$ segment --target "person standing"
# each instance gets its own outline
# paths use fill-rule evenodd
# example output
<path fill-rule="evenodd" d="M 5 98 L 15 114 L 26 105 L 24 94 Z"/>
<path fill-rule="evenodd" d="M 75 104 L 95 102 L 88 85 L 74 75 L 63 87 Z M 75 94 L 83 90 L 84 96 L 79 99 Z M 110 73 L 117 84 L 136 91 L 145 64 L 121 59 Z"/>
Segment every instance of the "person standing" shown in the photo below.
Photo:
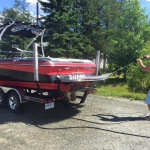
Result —
<path fill-rule="evenodd" d="M 140 58 L 138 58 L 137 61 L 139 65 L 142 70 L 142 71 L 146 72 L 150 72 L 150 66 L 145 66 Z M 149 90 L 146 98 L 145 101 L 148 106 L 149 111 L 150 111 L 150 90 Z M 150 57 L 150 56 L 146 56 L 143 58 L 149 59 Z M 149 113 L 148 120 L 150 120 L 150 113 Z"/>

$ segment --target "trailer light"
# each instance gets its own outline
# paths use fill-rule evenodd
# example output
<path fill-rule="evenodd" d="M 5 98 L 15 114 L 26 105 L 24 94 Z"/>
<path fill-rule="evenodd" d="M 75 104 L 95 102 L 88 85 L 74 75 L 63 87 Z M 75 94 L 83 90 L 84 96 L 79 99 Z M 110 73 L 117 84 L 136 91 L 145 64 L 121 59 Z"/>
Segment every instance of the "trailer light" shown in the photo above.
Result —
<path fill-rule="evenodd" d="M 47 102 L 52 102 L 52 100 L 48 100 Z"/>
<path fill-rule="evenodd" d="M 87 94 L 97 93 L 96 92 L 98 91 L 95 89 L 91 90 L 87 90 Z"/>
<path fill-rule="evenodd" d="M 62 97 L 58 97 L 57 100 L 60 100 L 64 99 L 64 96 L 60 96 Z"/>
<path fill-rule="evenodd" d="M 89 91 L 88 89 L 87 94 L 91 94 L 92 93 L 90 89 Z"/>
<path fill-rule="evenodd" d="M 57 100 L 61 100 L 61 97 L 58 97 Z"/>
<path fill-rule="evenodd" d="M 47 102 L 45 100 L 41 100 L 40 102 L 45 104 Z"/>
<path fill-rule="evenodd" d="M 93 93 L 96 93 L 98 91 L 95 89 L 94 88 Z"/>

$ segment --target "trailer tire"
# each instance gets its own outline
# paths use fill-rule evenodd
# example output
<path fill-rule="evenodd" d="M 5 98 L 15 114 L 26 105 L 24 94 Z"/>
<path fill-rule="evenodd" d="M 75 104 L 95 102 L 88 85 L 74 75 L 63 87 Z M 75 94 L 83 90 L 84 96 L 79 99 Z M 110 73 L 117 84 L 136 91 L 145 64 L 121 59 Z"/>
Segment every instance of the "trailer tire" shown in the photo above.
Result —
<path fill-rule="evenodd" d="M 16 113 L 20 111 L 21 107 L 20 100 L 18 95 L 15 91 L 11 91 L 8 95 L 7 99 L 8 105 L 9 108 L 11 112 Z"/>
<path fill-rule="evenodd" d="M 5 107 L 7 104 L 6 100 L 6 96 L 2 89 L 0 89 L 0 107 Z"/>

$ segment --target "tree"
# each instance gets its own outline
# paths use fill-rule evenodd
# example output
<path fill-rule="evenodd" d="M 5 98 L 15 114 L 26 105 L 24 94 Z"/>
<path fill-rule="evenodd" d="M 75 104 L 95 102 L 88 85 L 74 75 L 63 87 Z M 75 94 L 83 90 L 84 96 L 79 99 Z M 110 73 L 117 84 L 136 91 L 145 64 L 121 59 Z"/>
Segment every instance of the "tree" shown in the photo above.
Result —
<path fill-rule="evenodd" d="M 78 25 L 79 15 L 79 10 L 77 10 L 73 7 L 77 4 L 74 1 L 70 0 L 61 0 L 55 1 L 57 0 L 53 0 L 49 2 L 45 2 L 39 1 L 43 7 L 43 11 L 48 14 L 47 15 L 45 18 L 45 20 L 43 23 L 46 29 L 46 39 L 49 43 L 49 45 L 47 48 L 47 55 L 49 52 L 50 56 L 57 57 L 63 56 L 66 57 L 80 57 L 82 56 L 82 52 L 79 50 L 81 46 L 80 43 L 82 37 L 79 32 L 78 30 L 79 24 Z"/>
<path fill-rule="evenodd" d="M 118 68 L 125 66 L 134 61 L 139 57 L 141 56 L 142 50 L 144 48 L 144 44 L 149 38 L 150 28 L 148 24 L 148 17 L 145 13 L 144 9 L 141 8 L 139 0 L 132 0 L 125 3 L 124 6 L 123 12 L 121 17 L 120 17 L 116 32 L 115 44 L 115 49 L 113 53 L 113 55 L 115 58 L 115 63 Z M 126 77 L 126 69 L 124 69 L 124 77 Z"/>
<path fill-rule="evenodd" d="M 91 40 L 96 50 L 100 50 L 101 53 L 104 53 L 104 59 L 106 62 L 106 55 L 110 55 L 112 52 L 114 48 L 114 44 L 113 40 L 115 36 L 116 29 L 118 22 L 119 19 L 122 14 L 122 12 L 123 4 L 127 1 L 113 0 L 107 0 L 103 1 L 95 0 L 94 7 L 96 9 L 95 14 L 95 22 L 93 25 L 93 29 L 92 36 Z M 103 67 L 104 69 L 105 72 L 105 62 Z"/>
<path fill-rule="evenodd" d="M 135 92 L 143 92 L 147 93 L 147 92 L 150 88 L 150 83 L 149 81 L 150 77 L 150 73 L 148 72 L 146 72 L 142 71 L 139 65 L 131 65 L 129 69 L 128 67 L 127 73 L 127 77 L 126 75 L 127 80 L 127 84 L 130 91 Z M 148 41 L 145 43 L 144 50 L 143 48 L 142 53 L 147 54 L 149 55 L 150 45 L 150 41 Z M 144 59 L 143 60 L 144 65 L 149 66 L 149 61 Z"/>

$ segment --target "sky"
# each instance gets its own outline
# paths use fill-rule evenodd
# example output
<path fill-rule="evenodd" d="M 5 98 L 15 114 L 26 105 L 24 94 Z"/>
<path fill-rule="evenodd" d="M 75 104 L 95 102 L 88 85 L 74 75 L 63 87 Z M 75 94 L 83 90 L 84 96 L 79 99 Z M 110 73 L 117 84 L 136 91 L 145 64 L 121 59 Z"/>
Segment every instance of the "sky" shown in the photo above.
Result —
<path fill-rule="evenodd" d="M 2 12 L 4 8 L 4 7 L 11 8 L 13 6 L 14 2 L 14 0 L 0 0 L 0 12 Z M 26 0 L 27 3 L 31 3 L 29 5 L 29 12 L 30 10 L 32 14 L 35 15 L 36 15 L 36 6 L 37 0 Z M 38 12 L 42 14 L 43 13 L 42 10 L 38 10 L 40 11 Z M 48 1 L 46 0 L 41 0 L 44 1 Z"/>
<path fill-rule="evenodd" d="M 0 13 L 2 11 L 4 7 L 10 8 L 13 4 L 14 0 L 0 0 Z M 29 11 L 31 11 L 33 15 L 36 15 L 36 6 L 37 0 L 27 0 L 25 1 L 30 3 L 29 6 Z M 148 14 L 150 18 L 150 0 L 141 0 L 141 6 L 142 8 L 146 8 L 146 14 Z M 42 12 L 40 9 L 39 14 L 42 14 Z M 44 0 L 42 1 L 46 1 L 48 0 Z"/>

